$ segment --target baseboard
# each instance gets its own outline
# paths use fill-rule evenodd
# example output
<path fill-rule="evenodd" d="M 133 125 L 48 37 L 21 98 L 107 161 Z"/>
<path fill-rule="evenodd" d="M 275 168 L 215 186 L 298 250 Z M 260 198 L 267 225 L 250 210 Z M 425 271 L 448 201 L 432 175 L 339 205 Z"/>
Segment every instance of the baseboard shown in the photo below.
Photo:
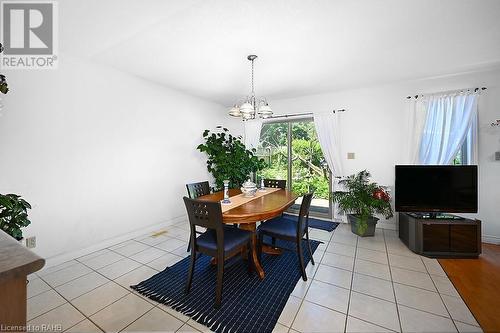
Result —
<path fill-rule="evenodd" d="M 98 243 L 92 245 L 83 249 L 77 250 L 47 258 L 44 268 L 55 266 L 64 262 L 78 258 L 83 256 L 103 249 L 122 242 L 135 238 L 150 232 L 156 231 L 159 229 L 172 225 L 187 219 L 187 215 L 182 215 L 177 217 L 139 229 L 130 232 L 116 237 L 110 238 Z"/>
<path fill-rule="evenodd" d="M 377 228 L 379 228 L 391 230 L 397 230 L 396 225 L 395 223 L 379 222 L 377 224 Z"/>
<path fill-rule="evenodd" d="M 500 245 L 500 237 L 495 236 L 491 235 L 482 235 L 482 241 L 483 243 L 487 243 L 496 245 Z"/>

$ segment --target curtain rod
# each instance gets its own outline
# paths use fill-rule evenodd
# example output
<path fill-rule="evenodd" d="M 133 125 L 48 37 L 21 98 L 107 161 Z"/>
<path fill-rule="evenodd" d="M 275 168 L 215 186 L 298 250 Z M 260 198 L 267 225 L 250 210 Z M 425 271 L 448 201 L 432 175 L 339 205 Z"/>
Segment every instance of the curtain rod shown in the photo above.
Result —
<path fill-rule="evenodd" d="M 312 116 L 315 114 L 312 112 L 306 112 L 308 113 L 290 114 L 278 115 L 269 117 L 264 119 L 271 119 L 288 118 L 295 117 L 308 116 Z M 332 110 L 333 113 L 340 112 L 344 112 L 347 110 L 343 109 L 339 109 L 337 110 Z"/>
<path fill-rule="evenodd" d="M 434 95 L 451 93 L 458 92 L 462 93 L 467 91 L 468 92 L 473 91 L 475 92 L 487 90 L 487 88 L 485 87 L 477 87 L 475 88 L 470 88 L 451 90 L 447 91 L 439 92 L 428 94 L 418 94 L 414 96 L 407 96 L 406 99 L 411 99 L 413 98 L 418 99 L 419 97 L 423 97 L 427 95 Z"/>

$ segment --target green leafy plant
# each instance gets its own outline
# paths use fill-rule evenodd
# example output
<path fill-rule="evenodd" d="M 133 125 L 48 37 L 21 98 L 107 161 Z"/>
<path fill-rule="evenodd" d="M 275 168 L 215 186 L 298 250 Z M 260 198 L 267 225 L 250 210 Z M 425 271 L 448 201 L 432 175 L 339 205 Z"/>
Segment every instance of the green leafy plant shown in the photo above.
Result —
<path fill-rule="evenodd" d="M 28 226 L 31 222 L 28 218 L 27 210 L 32 208 L 30 204 L 18 195 L 12 194 L 0 194 L 0 229 L 18 240 L 23 239 L 21 228 Z"/>
<path fill-rule="evenodd" d="M 227 128 L 223 128 L 221 133 L 212 133 L 208 130 L 204 130 L 203 137 L 206 143 L 198 145 L 197 149 L 201 152 L 208 154 L 207 166 L 207 170 L 212 174 L 215 179 L 215 185 L 217 190 L 223 189 L 223 180 L 229 180 L 231 188 L 238 188 L 248 179 L 250 174 L 262 170 L 265 166 L 265 162 L 254 155 L 256 151 L 255 149 L 247 150 L 241 141 L 241 137 L 236 137 L 230 134 Z"/>
<path fill-rule="evenodd" d="M 9 90 L 8 85 L 6 81 L 6 79 L 4 75 L 0 74 L 0 92 L 4 94 L 7 94 Z"/>
<path fill-rule="evenodd" d="M 338 203 L 339 207 L 342 212 L 355 215 L 358 219 L 358 232 L 363 235 L 368 227 L 368 219 L 374 215 L 379 214 L 389 218 L 393 216 L 393 212 L 390 202 L 390 197 L 385 188 L 375 183 L 370 181 L 371 174 L 366 169 L 356 174 L 346 177 L 338 182 L 347 191 L 335 191 L 332 195 L 333 201 Z"/>

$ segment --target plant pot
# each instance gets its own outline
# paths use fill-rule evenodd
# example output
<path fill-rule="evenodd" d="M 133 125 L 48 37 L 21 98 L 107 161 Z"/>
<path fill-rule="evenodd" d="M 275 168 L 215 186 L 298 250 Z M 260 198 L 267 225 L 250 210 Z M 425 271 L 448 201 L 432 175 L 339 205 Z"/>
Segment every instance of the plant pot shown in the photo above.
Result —
<path fill-rule="evenodd" d="M 376 225 L 379 219 L 375 217 L 371 216 L 367 219 L 366 223 L 364 223 L 360 220 L 359 215 L 347 214 L 347 218 L 351 225 L 351 231 L 355 234 L 362 237 L 374 236 L 375 232 Z"/>

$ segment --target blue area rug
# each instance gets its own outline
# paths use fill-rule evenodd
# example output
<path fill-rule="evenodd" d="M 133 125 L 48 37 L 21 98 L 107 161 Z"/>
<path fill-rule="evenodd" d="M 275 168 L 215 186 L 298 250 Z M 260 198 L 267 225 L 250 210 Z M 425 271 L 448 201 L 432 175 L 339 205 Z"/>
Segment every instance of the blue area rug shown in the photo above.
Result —
<path fill-rule="evenodd" d="M 331 232 L 336 229 L 339 224 L 338 222 L 327 221 L 313 218 L 309 217 L 309 227 L 312 228 L 323 230 L 330 232 Z M 285 214 L 286 219 L 297 219 L 297 217 L 293 215 Z"/>
<path fill-rule="evenodd" d="M 295 244 L 278 240 L 276 245 L 286 249 L 281 256 L 262 255 L 262 265 L 266 275 L 261 281 L 254 272 L 250 277 L 247 271 L 247 263 L 238 256 L 226 263 L 224 277 L 222 304 L 220 309 L 214 309 L 214 302 L 216 282 L 216 267 L 210 264 L 210 258 L 203 255 L 199 257 L 196 263 L 191 292 L 186 295 L 184 291 L 189 263 L 189 256 L 172 266 L 131 288 L 157 302 L 167 305 L 216 332 L 272 332 L 283 309 L 298 280 L 301 279 L 297 255 L 292 249 L 296 249 Z M 306 265 L 310 260 L 304 240 L 304 257 Z M 320 242 L 311 240 L 311 246 L 314 254 Z"/>

